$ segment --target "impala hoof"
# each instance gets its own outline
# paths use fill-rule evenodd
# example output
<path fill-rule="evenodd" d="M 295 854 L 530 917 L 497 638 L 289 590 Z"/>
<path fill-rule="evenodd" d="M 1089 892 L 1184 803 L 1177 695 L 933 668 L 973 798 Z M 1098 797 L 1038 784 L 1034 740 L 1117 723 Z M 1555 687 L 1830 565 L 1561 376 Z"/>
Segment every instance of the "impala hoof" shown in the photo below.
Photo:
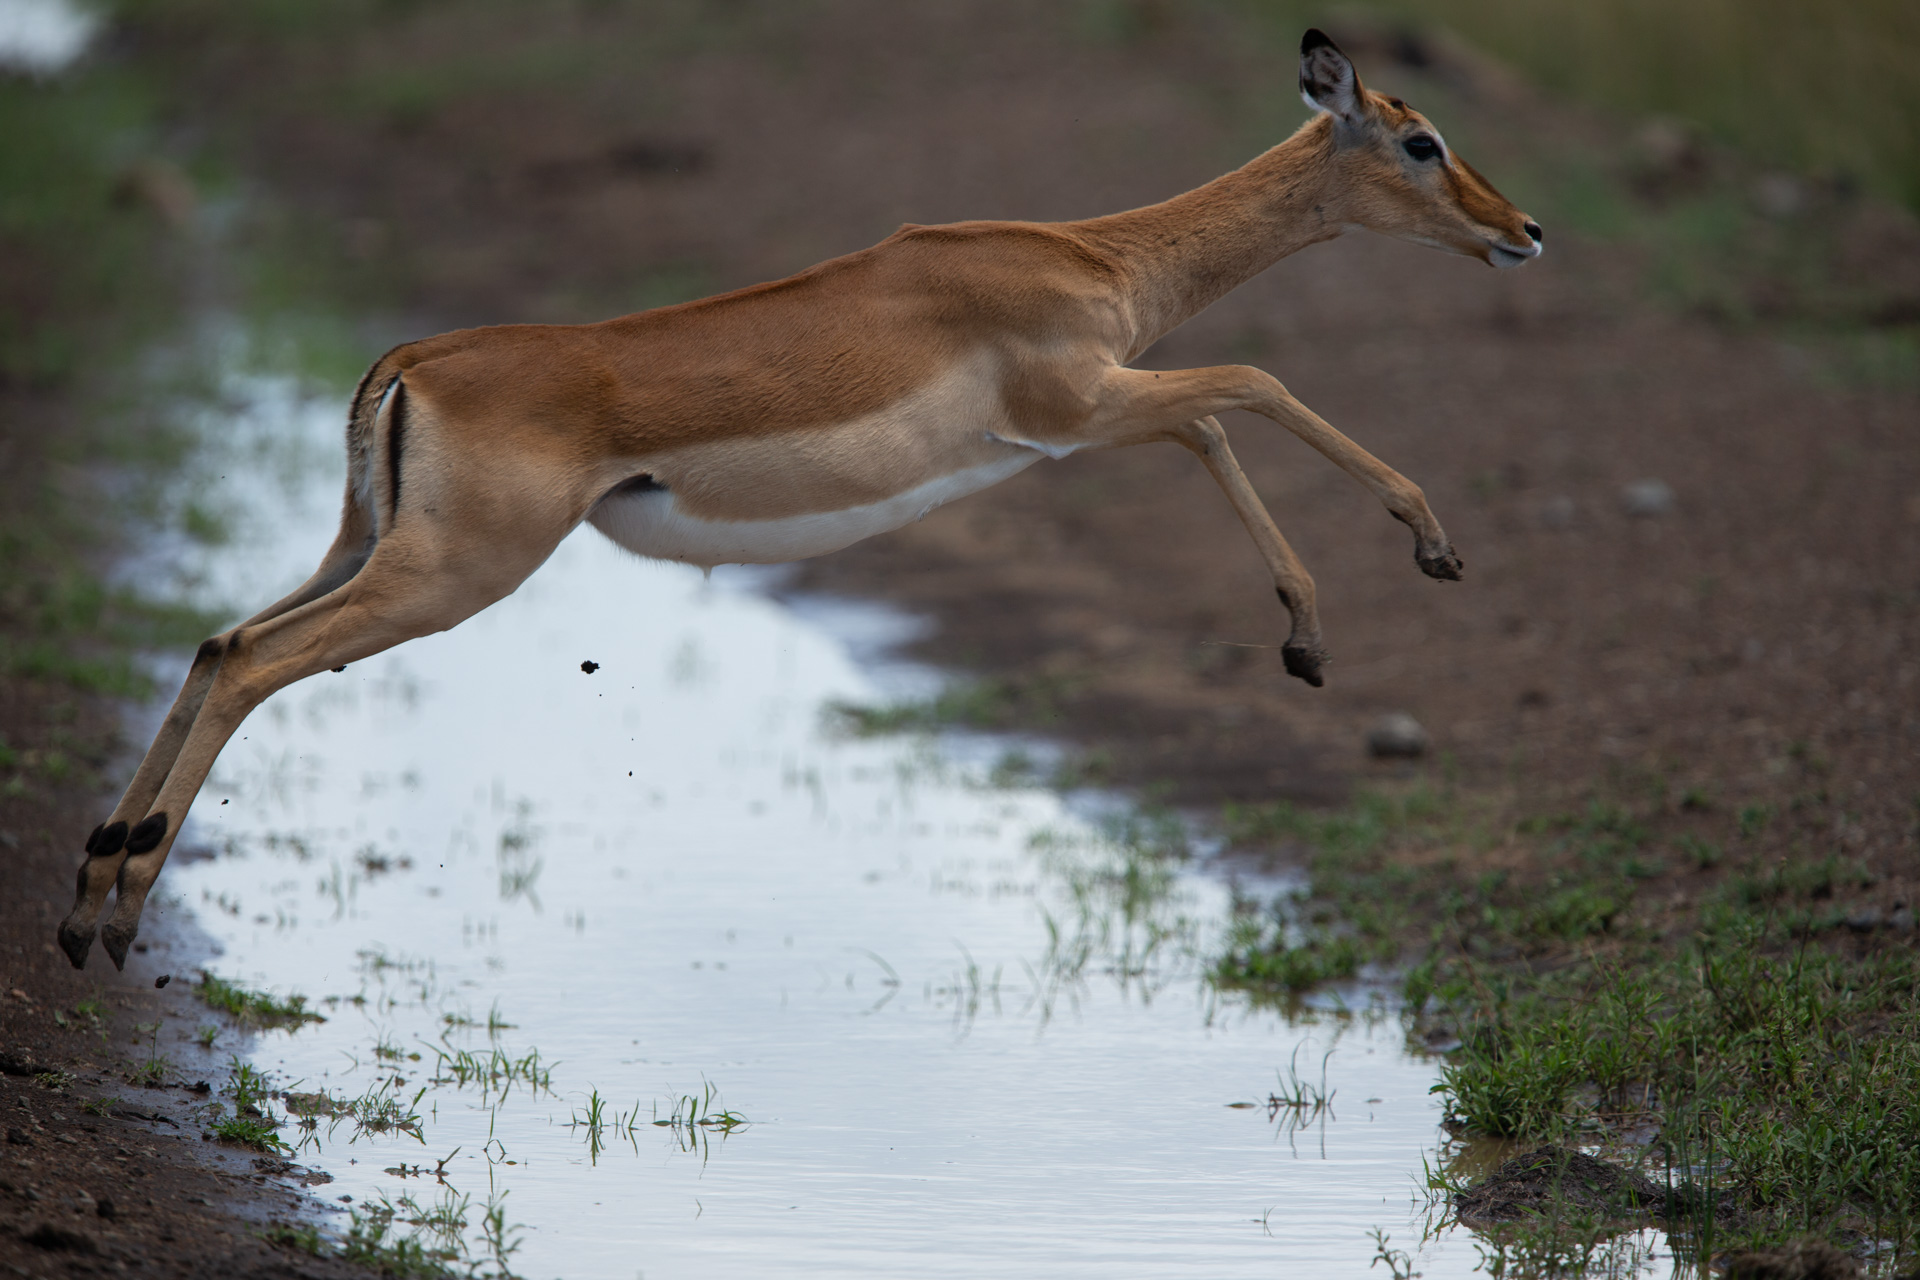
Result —
<path fill-rule="evenodd" d="M 1463 564 L 1450 545 L 1433 554 L 1416 551 L 1416 562 L 1423 573 L 1436 580 L 1457 581 L 1463 578 Z"/>
<path fill-rule="evenodd" d="M 161 811 L 144 818 L 127 833 L 125 841 L 126 851 L 132 855 L 144 854 L 159 846 L 168 829 L 168 815 Z"/>
<path fill-rule="evenodd" d="M 116 921 L 108 924 L 101 932 L 101 943 L 118 971 L 124 969 L 126 957 L 138 932 L 137 921 L 133 926 L 122 929 Z"/>
<path fill-rule="evenodd" d="M 1290 643 L 1282 646 L 1283 660 L 1287 673 L 1304 681 L 1314 688 L 1323 687 L 1324 682 L 1320 668 L 1328 659 L 1328 655 L 1318 646 L 1297 645 Z"/>
<path fill-rule="evenodd" d="M 95 934 L 91 925 L 85 928 L 78 927 L 69 921 L 61 924 L 58 929 L 57 938 L 59 945 L 75 969 L 84 969 L 88 958 Z"/>

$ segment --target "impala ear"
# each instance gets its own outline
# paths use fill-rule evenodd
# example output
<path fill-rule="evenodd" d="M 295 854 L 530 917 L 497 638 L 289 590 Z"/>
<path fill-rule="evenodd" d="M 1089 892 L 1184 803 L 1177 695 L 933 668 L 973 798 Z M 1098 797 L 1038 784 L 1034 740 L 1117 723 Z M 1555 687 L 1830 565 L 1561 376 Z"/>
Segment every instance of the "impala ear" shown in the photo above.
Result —
<path fill-rule="evenodd" d="M 1353 64 L 1330 37 L 1316 27 L 1306 32 L 1301 45 L 1300 80 L 1301 93 L 1308 106 L 1316 110 L 1328 112 L 1349 123 L 1358 123 L 1364 113 L 1363 91 Z"/>

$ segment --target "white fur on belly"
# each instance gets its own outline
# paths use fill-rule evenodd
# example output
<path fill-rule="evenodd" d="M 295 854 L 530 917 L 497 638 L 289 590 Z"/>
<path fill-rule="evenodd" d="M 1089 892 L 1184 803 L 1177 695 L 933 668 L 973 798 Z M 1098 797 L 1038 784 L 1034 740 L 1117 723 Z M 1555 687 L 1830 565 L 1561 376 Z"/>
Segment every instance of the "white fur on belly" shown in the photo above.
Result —
<path fill-rule="evenodd" d="M 587 517 L 591 524 L 619 545 L 649 558 L 687 562 L 705 567 L 722 564 L 781 563 L 824 554 L 921 518 L 937 506 L 1000 482 L 1040 460 L 1042 453 L 1024 448 L 996 460 L 945 475 L 878 502 L 844 509 L 761 521 L 708 521 L 682 513 L 671 492 L 658 489 L 610 495 Z"/>

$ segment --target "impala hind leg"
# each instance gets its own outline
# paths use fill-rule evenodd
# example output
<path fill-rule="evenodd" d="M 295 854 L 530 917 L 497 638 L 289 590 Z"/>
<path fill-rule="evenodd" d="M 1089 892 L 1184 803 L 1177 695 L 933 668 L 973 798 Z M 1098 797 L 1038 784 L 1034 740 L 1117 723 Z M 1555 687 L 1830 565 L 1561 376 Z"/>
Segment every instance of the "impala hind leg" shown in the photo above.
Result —
<path fill-rule="evenodd" d="M 1174 438 L 1197 455 L 1219 485 L 1243 523 L 1274 578 L 1277 594 L 1290 616 L 1291 631 L 1281 650 L 1287 672 L 1316 688 L 1324 684 L 1321 668 L 1329 658 L 1323 646 L 1312 579 L 1275 525 L 1260 498 L 1230 450 L 1225 431 L 1213 417 L 1207 417 L 1184 424 L 1174 432 Z"/>
<path fill-rule="evenodd" d="M 232 631 L 199 709 L 149 810 L 127 833 L 114 913 L 100 933 L 103 944 L 116 966 L 122 966 L 136 934 L 144 904 L 190 807 L 220 751 L 248 714 L 271 694 L 307 676 L 371 656 L 413 638 L 450 628 L 513 591 L 546 557 L 567 529 L 563 526 L 534 545 L 524 538 L 511 546 L 496 540 L 477 556 L 472 548 L 440 548 L 401 532 L 386 537 L 359 573 L 343 586 L 260 624 L 244 624 Z"/>
<path fill-rule="evenodd" d="M 227 652 L 233 630 L 205 641 L 198 649 L 182 688 L 119 802 L 106 821 L 95 827 L 85 843 L 85 858 L 78 871 L 74 906 L 57 931 L 58 942 L 74 967 L 83 969 L 95 935 L 95 924 L 126 857 L 130 830 L 151 808 L 193 726 Z M 258 625 L 331 592 L 354 577 L 366 560 L 371 546 L 371 527 L 350 494 L 342 526 L 335 542 L 312 577 L 297 590 L 242 623 L 242 627 Z"/>

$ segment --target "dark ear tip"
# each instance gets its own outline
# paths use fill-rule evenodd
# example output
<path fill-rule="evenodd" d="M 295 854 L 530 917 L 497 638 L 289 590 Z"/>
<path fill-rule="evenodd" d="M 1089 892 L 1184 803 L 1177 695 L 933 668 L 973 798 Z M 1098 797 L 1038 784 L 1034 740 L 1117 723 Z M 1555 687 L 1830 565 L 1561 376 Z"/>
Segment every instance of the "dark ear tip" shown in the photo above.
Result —
<path fill-rule="evenodd" d="M 1309 28 L 1303 36 L 1300 53 L 1304 58 L 1318 48 L 1327 47 L 1332 48 L 1338 51 L 1338 47 L 1333 40 L 1318 28 Z"/>

